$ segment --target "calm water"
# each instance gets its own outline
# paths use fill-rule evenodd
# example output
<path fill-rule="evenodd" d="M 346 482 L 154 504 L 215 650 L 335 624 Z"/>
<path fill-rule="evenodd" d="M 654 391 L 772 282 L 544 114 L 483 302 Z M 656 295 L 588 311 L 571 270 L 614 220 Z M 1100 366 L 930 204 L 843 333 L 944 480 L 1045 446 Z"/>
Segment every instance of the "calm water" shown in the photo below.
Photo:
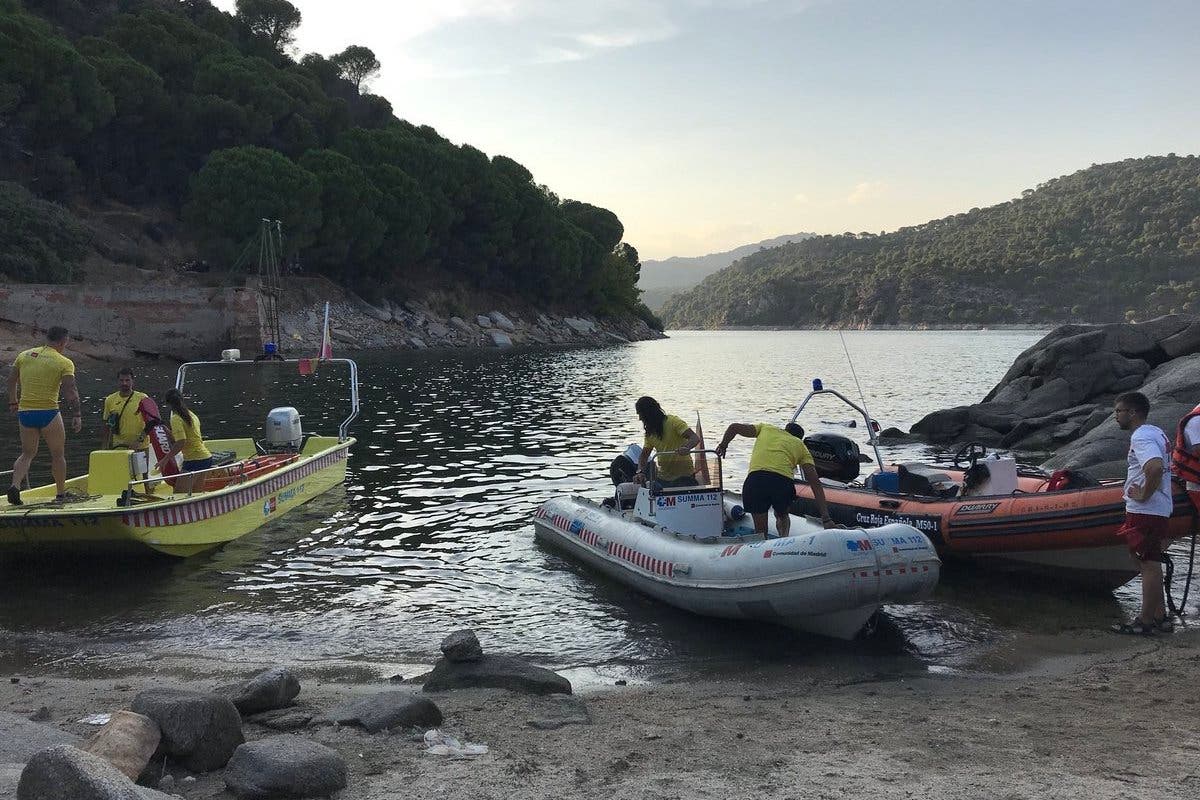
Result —
<path fill-rule="evenodd" d="M 1027 633 L 1106 624 L 1135 601 L 1128 586 L 1115 597 L 1062 597 L 1006 579 L 959 571 L 947 574 L 933 602 L 890 609 L 884 629 L 867 641 L 846 644 L 802 637 L 781 630 L 695 618 L 626 591 L 535 543 L 529 515 L 543 499 L 568 492 L 606 492 L 608 460 L 628 442 L 640 439 L 632 401 L 646 392 L 689 421 L 699 413 L 711 447 L 729 422 L 785 421 L 815 377 L 853 397 L 859 396 L 836 332 L 678 332 L 668 340 L 592 350 L 500 354 L 371 356 L 360 359 L 363 404 L 347 484 L 219 552 L 178 563 L 40 565 L 35 569 L 0 565 L 0 660 L 30 671 L 50 663 L 93 666 L 164 655 L 379 667 L 430 663 L 442 636 L 461 626 L 475 627 L 486 648 L 524 654 L 559 668 L 593 668 L 605 676 L 651 677 L 754 663 L 794 663 L 836 669 L 880 670 L 900 666 L 956 666 L 990 646 Z M 1040 332 L 852 332 L 844 334 L 870 411 L 885 426 L 908 427 L 929 410 L 978 400 Z M 208 436 L 257 430 L 270 404 L 296 404 L 310 430 L 332 430 L 345 404 L 335 376 L 328 369 L 313 382 L 260 380 L 232 384 L 218 374 L 190 385 Z M 160 395 L 174 379 L 171 367 L 140 366 L 139 387 Z M 112 380 L 108 374 L 80 374 L 85 401 L 97 409 Z M 732 447 L 725 480 L 739 485 L 751 447 L 743 440 Z M 802 417 L 810 431 L 850 416 L 828 403 Z M 80 471 L 96 431 L 73 439 L 72 472 Z M 888 450 L 884 458 L 932 455 L 910 446 Z M 16 438 L 5 434 L 2 457 L 10 463 Z"/>

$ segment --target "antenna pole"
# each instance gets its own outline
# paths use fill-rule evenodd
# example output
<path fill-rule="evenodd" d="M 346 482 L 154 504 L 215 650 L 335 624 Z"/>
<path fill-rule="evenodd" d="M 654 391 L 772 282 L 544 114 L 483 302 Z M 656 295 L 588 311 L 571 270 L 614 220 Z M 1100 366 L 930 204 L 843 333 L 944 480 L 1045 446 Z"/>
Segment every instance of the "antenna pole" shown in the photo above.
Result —
<path fill-rule="evenodd" d="M 839 329 L 838 331 L 842 346 L 852 373 L 853 378 L 860 396 L 862 408 L 866 415 L 869 438 L 869 442 L 875 451 L 880 470 L 883 466 L 882 461 L 878 448 L 878 443 L 874 418 L 870 415 L 856 371 L 845 341 L 843 331 Z"/>

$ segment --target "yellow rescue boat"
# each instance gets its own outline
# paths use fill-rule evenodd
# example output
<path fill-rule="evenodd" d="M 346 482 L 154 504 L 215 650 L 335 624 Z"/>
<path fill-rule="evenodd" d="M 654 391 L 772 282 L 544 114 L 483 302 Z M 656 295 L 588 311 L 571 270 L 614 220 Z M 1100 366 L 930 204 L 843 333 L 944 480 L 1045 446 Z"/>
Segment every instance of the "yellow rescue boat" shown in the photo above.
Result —
<path fill-rule="evenodd" d="M 337 436 L 302 435 L 294 409 L 273 409 L 269 421 L 280 411 L 288 411 L 295 417 L 294 430 L 288 430 L 281 441 L 273 441 L 269 425 L 266 439 L 240 438 L 205 440 L 209 451 L 225 453 L 222 464 L 192 473 L 197 489 L 187 494 L 176 494 L 168 477 L 154 473 L 143 477 L 144 456 L 129 450 L 94 450 L 90 455 L 88 474 L 68 479 L 66 497 L 58 500 L 53 483 L 21 492 L 22 505 L 0 504 L 0 555 L 52 553 L 83 554 L 106 552 L 154 551 L 181 558 L 209 550 L 241 537 L 343 482 L 350 450 L 356 440 L 346 434 L 358 411 L 357 365 L 350 359 L 320 359 L 320 364 L 339 363 L 349 366 L 351 414 L 340 424 Z M 262 366 L 256 362 L 229 360 L 218 362 L 190 362 L 180 366 L 176 384 L 181 390 L 188 367 L 210 365 L 241 367 Z"/>

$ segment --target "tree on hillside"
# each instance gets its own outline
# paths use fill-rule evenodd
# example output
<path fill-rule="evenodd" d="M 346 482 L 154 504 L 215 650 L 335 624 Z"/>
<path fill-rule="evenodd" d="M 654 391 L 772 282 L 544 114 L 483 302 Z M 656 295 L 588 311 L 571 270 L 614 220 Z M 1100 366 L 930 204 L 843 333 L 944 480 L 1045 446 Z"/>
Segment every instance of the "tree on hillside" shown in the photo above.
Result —
<path fill-rule="evenodd" d="M 352 45 L 333 57 L 329 60 L 339 69 L 341 77 L 351 82 L 357 90 L 361 91 L 363 87 L 363 82 L 376 75 L 381 70 L 381 64 L 371 49 L 364 46 L 358 45 Z"/>
<path fill-rule="evenodd" d="M 223 266 L 232 267 L 247 243 L 254 239 L 262 218 L 281 219 L 285 235 L 285 255 L 292 255 L 311 244 L 321 224 L 321 182 L 317 177 L 275 151 L 253 146 L 241 146 L 215 152 L 193 180 L 184 210 L 184 220 L 194 226 L 200 237 L 206 257 Z M 252 268 L 243 260 L 242 268 Z"/>
<path fill-rule="evenodd" d="M 593 237 L 605 253 L 613 252 L 624 234 L 623 226 L 618 217 L 609 210 L 576 200 L 567 200 L 562 203 L 561 210 L 566 219 Z"/>
<path fill-rule="evenodd" d="M 332 150 L 314 149 L 304 154 L 300 161 L 301 168 L 316 177 L 320 184 L 321 225 L 316 231 L 313 245 L 308 252 L 308 261 L 322 272 L 337 280 L 353 283 L 361 287 L 379 283 L 378 278 L 365 268 L 383 242 L 386 225 L 376 212 L 382 200 L 381 192 L 369 181 L 365 173 L 348 157 Z"/>
<path fill-rule="evenodd" d="M 15 7 L 0 6 L 0 84 L 0 129 L 14 125 L 20 127 L 8 135 L 25 133 L 28 140 L 43 145 L 78 142 L 108 121 L 114 113 L 113 97 L 100 82 L 94 68 L 64 39 L 44 21 Z"/>
<path fill-rule="evenodd" d="M 294 42 L 296 30 L 301 22 L 301 12 L 287 0 L 237 0 L 236 6 L 238 18 L 255 34 L 266 37 L 277 51 L 282 51 Z"/>

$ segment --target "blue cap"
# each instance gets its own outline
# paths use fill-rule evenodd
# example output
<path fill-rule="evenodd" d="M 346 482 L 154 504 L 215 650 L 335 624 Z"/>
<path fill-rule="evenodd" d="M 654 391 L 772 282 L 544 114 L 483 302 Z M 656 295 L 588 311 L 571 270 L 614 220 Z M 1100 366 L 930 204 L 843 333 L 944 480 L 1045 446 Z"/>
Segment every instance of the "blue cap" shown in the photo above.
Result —
<path fill-rule="evenodd" d="M 812 382 L 812 386 L 814 391 L 823 391 L 823 384 L 821 378 L 814 378 Z"/>

